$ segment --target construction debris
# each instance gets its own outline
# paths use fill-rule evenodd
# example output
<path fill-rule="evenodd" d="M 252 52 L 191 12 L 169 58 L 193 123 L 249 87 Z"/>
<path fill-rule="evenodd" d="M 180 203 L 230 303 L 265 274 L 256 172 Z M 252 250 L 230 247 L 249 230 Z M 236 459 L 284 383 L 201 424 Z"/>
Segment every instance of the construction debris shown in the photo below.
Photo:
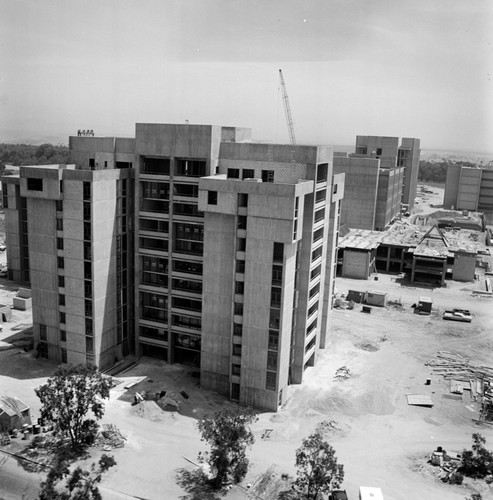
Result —
<path fill-rule="evenodd" d="M 99 440 L 99 444 L 105 449 L 110 448 L 119 448 L 124 447 L 125 442 L 127 439 L 114 424 L 103 424 L 102 429 L 101 436 Z"/>
<path fill-rule="evenodd" d="M 344 380 L 350 377 L 350 371 L 348 367 L 347 366 L 343 366 L 338 369 L 337 369 L 334 379 L 340 380 Z"/>
<path fill-rule="evenodd" d="M 451 380 L 450 392 L 456 394 L 463 394 L 464 391 L 470 391 L 472 400 L 481 403 L 481 408 L 480 417 L 478 422 L 493 422 L 493 368 L 482 365 L 472 365 L 469 359 L 458 354 L 454 354 L 446 351 L 438 351 L 436 357 L 428 361 L 425 365 L 432 367 L 433 371 L 442 376 L 446 380 Z M 442 395 L 451 399 L 462 399 L 462 396 Z"/>

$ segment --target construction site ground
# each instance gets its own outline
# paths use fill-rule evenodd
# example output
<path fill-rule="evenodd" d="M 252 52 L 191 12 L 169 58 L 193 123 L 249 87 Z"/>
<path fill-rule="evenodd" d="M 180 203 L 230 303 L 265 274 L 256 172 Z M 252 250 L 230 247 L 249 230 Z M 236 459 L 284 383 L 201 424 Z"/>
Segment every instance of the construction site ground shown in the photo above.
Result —
<path fill-rule="evenodd" d="M 486 439 L 486 447 L 493 450 L 493 426 L 478 426 L 479 406 L 466 390 L 460 398 L 443 397 L 450 395 L 450 383 L 425 363 L 442 351 L 462 355 L 475 365 L 493 366 L 493 298 L 473 294 L 480 284 L 449 281 L 444 288 L 426 288 L 400 283 L 394 275 L 379 274 L 377 280 L 336 279 L 337 294 L 345 294 L 349 289 L 387 292 L 391 305 L 384 308 L 374 307 L 366 314 L 358 304 L 352 309 L 335 309 L 327 345 L 316 365 L 306 371 L 303 385 L 289 387 L 289 399 L 277 413 L 263 412 L 252 427 L 256 440 L 249 453 L 251 464 L 246 480 L 227 494 L 228 499 L 276 498 L 275 493 L 287 485 L 281 475 L 295 475 L 295 452 L 304 438 L 318 428 L 323 430 L 326 438 L 335 449 L 339 463 L 344 464 L 345 478 L 343 486 L 350 500 L 358 498 L 359 486 L 381 486 L 385 500 L 429 499 L 434 500 L 463 500 L 475 491 L 482 493 L 484 499 L 493 498 L 493 490 L 484 482 L 465 481 L 461 486 L 445 484 L 438 479 L 438 469 L 426 464 L 430 454 L 438 445 L 450 452 L 471 448 L 473 432 L 480 432 Z M 176 483 L 176 470 L 183 467 L 193 469 L 198 453 L 207 449 L 194 426 L 198 417 L 234 405 L 221 396 L 201 389 L 194 369 L 144 358 L 136 365 L 118 376 L 101 423 L 114 424 L 126 438 L 124 447 L 104 451 L 101 446 L 93 449 L 88 465 L 103 453 L 111 453 L 118 463 L 104 478 L 101 488 L 104 500 L 116 498 L 177 499 L 184 493 Z M 0 395 L 17 396 L 32 407 L 34 420 L 39 416 L 39 403 L 33 391 L 57 368 L 52 362 L 34 357 L 20 348 L 19 339 L 30 335 L 28 318 L 15 311 L 13 319 L 0 334 Z M 41 475 L 25 472 L 12 456 L 0 452 L 0 499 L 18 498 L 9 482 L 17 481 L 25 498 L 34 498 Z M 166 411 L 153 401 L 131 405 L 136 391 L 152 395 L 164 391 L 179 403 L 179 411 Z M 473 318 L 471 323 L 458 323 L 442 320 L 443 311 L 455 307 L 470 309 Z M 423 294 L 433 299 L 433 310 L 430 316 L 415 314 L 412 307 Z M 432 397 L 433 407 L 409 406 L 406 397 L 409 393 Z M 14 290 L 7 281 L 0 279 L 0 302 L 6 303 Z M 18 441 L 1 449 L 12 452 L 20 450 L 26 442 Z M 342 366 L 345 377 L 334 377 Z"/>

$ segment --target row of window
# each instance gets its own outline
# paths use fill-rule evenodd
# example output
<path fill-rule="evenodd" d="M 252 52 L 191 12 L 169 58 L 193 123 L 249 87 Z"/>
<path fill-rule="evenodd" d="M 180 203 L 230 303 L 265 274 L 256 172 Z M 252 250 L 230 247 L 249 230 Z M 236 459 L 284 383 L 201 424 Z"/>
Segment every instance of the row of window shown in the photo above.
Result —
<path fill-rule="evenodd" d="M 207 175 L 207 162 L 202 160 L 197 160 L 179 159 L 177 157 L 174 161 L 174 174 L 178 176 L 199 177 L 203 177 Z M 162 175 L 170 176 L 171 164 L 170 158 L 144 158 L 143 171 L 144 174 Z"/>
<path fill-rule="evenodd" d="M 274 170 L 261 170 L 261 178 L 263 182 L 267 182 L 272 183 L 274 182 Z M 255 178 L 255 169 L 241 169 L 241 179 L 245 180 L 246 179 L 250 179 Z M 227 178 L 234 179 L 240 179 L 240 168 L 227 168 Z"/>
<path fill-rule="evenodd" d="M 267 351 L 266 382 L 266 390 L 277 390 L 278 352 L 280 329 L 280 320 L 282 293 L 282 278 L 284 251 L 284 244 L 275 242 L 273 245 L 273 254 L 272 277 L 269 328 Z"/>

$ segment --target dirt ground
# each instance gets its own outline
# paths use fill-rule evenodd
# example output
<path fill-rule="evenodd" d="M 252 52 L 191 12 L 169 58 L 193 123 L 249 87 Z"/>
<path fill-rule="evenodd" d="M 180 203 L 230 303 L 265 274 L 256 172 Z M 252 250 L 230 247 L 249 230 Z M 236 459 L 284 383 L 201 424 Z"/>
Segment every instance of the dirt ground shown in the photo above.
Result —
<path fill-rule="evenodd" d="M 493 498 L 493 490 L 483 483 L 453 486 L 440 482 L 425 460 L 438 445 L 450 452 L 470 448 L 472 432 L 480 432 L 486 439 L 488 448 L 493 450 L 493 427 L 475 427 L 473 420 L 478 417 L 478 404 L 465 392 L 461 400 L 442 397 L 449 394 L 451 383 L 424 364 L 440 351 L 460 354 L 470 359 L 472 364 L 493 366 L 493 299 L 472 295 L 478 284 L 449 281 L 444 288 L 424 288 L 400 284 L 393 275 L 378 274 L 378 280 L 336 279 L 337 292 L 344 295 L 350 289 L 387 292 L 389 301 L 401 302 L 402 307 L 372 308 L 370 314 L 363 313 L 360 307 L 334 310 L 329 342 L 315 367 L 308 369 L 303 385 L 289 387 L 289 401 L 276 413 L 264 412 L 253 426 L 256 441 L 249 453 L 251 468 L 242 486 L 231 489 L 226 498 L 233 500 L 275 497 L 269 494 L 284 485 L 280 474 L 295 474 L 294 456 L 303 439 L 321 425 L 345 470 L 344 487 L 350 500 L 357 499 L 360 485 L 381 487 L 386 500 L 430 499 L 435 500 L 463 500 L 474 491 L 482 492 L 483 499 Z M 142 362 L 117 377 L 118 385 L 113 389 L 102 422 L 115 424 L 126 438 L 126 446 L 111 451 L 118 463 L 104 478 L 102 491 L 104 500 L 116 498 L 177 499 L 184 493 L 175 483 L 176 469 L 183 467 L 194 468 L 186 459 L 196 460 L 198 452 L 206 450 L 195 427 L 196 417 L 233 405 L 216 394 L 201 389 L 193 370 L 146 358 Z M 29 324 L 25 317 L 17 317 L 2 335 L 0 345 L 0 393 L 17 396 L 32 406 L 35 419 L 40 406 L 32 389 L 42 384 L 55 368 L 53 363 L 35 358 L 18 348 L 2 350 L 24 335 L 22 325 Z M 164 391 L 180 404 L 179 412 L 165 411 L 153 402 L 131 406 L 134 392 L 144 390 L 151 394 Z M 441 313 L 450 306 L 471 309 L 473 320 L 470 324 L 442 321 Z M 411 306 L 422 294 L 432 297 L 434 312 L 429 316 L 415 315 Z M 25 498 L 32 498 L 38 476 L 15 470 L 22 479 Z M 407 405 L 406 394 L 430 395 L 434 404 L 432 408 Z M 17 466 L 3 464 L 0 452 L 0 498 L 10 498 L 2 488 L 2 475 Z M 334 378 L 337 368 L 348 367 L 350 377 L 340 380 Z M 5 300 L 12 291 L 4 288 L 0 293 L 0 302 Z M 92 461 L 104 450 L 94 450 Z"/>

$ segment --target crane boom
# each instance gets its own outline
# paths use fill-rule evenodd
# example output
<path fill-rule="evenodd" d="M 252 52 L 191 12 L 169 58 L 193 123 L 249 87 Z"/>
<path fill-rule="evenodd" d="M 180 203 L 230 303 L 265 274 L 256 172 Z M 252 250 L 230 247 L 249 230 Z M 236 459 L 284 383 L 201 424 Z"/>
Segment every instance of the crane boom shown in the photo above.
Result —
<path fill-rule="evenodd" d="M 281 69 L 279 69 L 279 73 L 282 93 L 287 124 L 291 142 L 294 146 L 296 143 L 293 122 L 290 108 L 289 101 L 286 88 L 285 83 Z"/>

